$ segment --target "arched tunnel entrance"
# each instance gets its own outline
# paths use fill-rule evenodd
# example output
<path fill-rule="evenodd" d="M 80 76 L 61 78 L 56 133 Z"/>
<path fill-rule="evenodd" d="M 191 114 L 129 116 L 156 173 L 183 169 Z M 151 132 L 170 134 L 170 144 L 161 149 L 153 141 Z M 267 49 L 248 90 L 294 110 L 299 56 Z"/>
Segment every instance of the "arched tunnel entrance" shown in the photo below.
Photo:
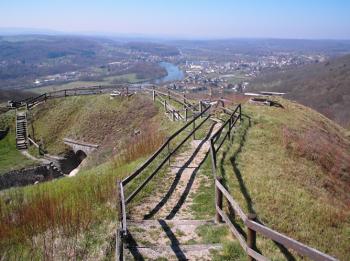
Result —
<path fill-rule="evenodd" d="M 84 151 L 80 150 L 79 150 L 74 154 L 76 154 L 77 160 L 81 162 L 82 161 L 87 157 L 86 153 Z"/>
<path fill-rule="evenodd" d="M 60 163 L 61 170 L 64 174 L 68 174 L 73 170 L 78 167 L 83 160 L 87 157 L 87 155 L 84 151 L 80 150 L 79 150 L 75 153 L 72 149 L 65 154 L 64 159 L 60 160 L 59 165 Z"/>

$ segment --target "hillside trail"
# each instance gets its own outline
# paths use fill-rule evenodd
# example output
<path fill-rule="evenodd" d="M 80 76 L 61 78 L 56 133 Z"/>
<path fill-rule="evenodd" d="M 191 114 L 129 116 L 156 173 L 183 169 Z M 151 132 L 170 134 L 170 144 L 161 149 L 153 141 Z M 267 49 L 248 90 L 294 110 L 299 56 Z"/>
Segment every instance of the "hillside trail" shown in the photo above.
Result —
<path fill-rule="evenodd" d="M 187 148 L 172 159 L 170 163 L 169 169 L 162 180 L 158 182 L 157 187 L 151 196 L 144 199 L 141 204 L 131 207 L 128 216 L 128 241 L 126 255 L 126 260 L 211 260 L 212 251 L 219 251 L 223 247 L 218 243 L 206 244 L 204 239 L 199 235 L 198 230 L 201 226 L 209 226 L 213 228 L 223 226 L 215 224 L 213 220 L 196 220 L 192 210 L 193 198 L 197 193 L 202 182 L 208 183 L 208 178 L 199 172 L 199 168 L 206 158 L 210 148 L 210 137 L 219 129 L 221 125 L 215 122 L 203 140 L 192 140 Z"/>

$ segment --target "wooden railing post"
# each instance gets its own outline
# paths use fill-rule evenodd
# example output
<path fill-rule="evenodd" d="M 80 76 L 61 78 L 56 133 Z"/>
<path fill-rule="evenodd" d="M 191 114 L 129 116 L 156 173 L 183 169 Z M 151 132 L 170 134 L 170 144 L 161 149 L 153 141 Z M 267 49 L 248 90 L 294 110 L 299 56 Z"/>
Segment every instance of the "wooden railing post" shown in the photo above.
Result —
<path fill-rule="evenodd" d="M 154 102 L 155 100 L 155 94 L 156 96 L 155 91 L 154 89 L 152 92 L 152 98 Z"/>
<path fill-rule="evenodd" d="M 175 110 L 172 110 L 172 121 L 175 121 Z"/>
<path fill-rule="evenodd" d="M 247 228 L 247 243 L 248 247 L 256 251 L 256 231 L 253 230 L 248 227 Z M 247 217 L 249 221 L 250 220 L 255 221 L 256 219 L 256 214 L 250 213 L 249 213 Z M 254 258 L 248 255 L 248 259 L 251 261 L 255 260 Z"/>
<path fill-rule="evenodd" d="M 215 180 L 216 177 L 216 153 L 213 139 L 210 139 L 210 151 L 211 155 L 212 167 L 212 173 Z"/>
<path fill-rule="evenodd" d="M 221 190 L 215 184 L 215 201 L 216 207 L 222 210 L 223 206 L 223 194 Z M 215 222 L 218 223 L 222 223 L 223 221 L 223 220 L 219 212 L 217 211 L 216 210 Z M 216 179 L 221 185 L 222 183 L 222 177 L 216 177 Z"/>
<path fill-rule="evenodd" d="M 117 203 L 118 219 L 116 233 L 116 248 L 115 257 L 116 261 L 122 261 L 123 259 L 123 245 L 122 232 L 120 228 L 122 227 L 122 215 L 121 196 L 120 185 L 121 181 L 118 179 L 116 183 L 117 187 Z"/>
<path fill-rule="evenodd" d="M 168 151 L 168 155 L 170 155 L 170 141 L 168 141 L 167 147 Z M 168 162 L 170 167 L 171 161 L 171 157 L 169 157 L 169 161 Z M 168 137 L 167 138 L 168 140 Z"/>
<path fill-rule="evenodd" d="M 204 112 L 203 111 L 202 101 L 199 101 L 199 105 L 200 113 Z M 201 118 L 203 118 L 203 115 L 201 115 Z"/>
<path fill-rule="evenodd" d="M 242 117 L 241 108 L 241 104 L 239 104 L 239 114 L 240 124 L 242 121 Z"/>
<path fill-rule="evenodd" d="M 185 109 L 185 119 L 186 123 L 188 119 L 188 111 L 186 107 Z"/>
<path fill-rule="evenodd" d="M 195 126 L 195 119 L 193 122 L 193 140 L 197 139 L 196 138 L 195 133 L 196 124 Z"/>
<path fill-rule="evenodd" d="M 167 111 L 167 102 L 168 101 L 164 100 L 164 107 L 166 113 Z"/>
<path fill-rule="evenodd" d="M 231 125 L 229 120 L 228 127 L 228 140 L 230 143 L 231 139 Z"/>

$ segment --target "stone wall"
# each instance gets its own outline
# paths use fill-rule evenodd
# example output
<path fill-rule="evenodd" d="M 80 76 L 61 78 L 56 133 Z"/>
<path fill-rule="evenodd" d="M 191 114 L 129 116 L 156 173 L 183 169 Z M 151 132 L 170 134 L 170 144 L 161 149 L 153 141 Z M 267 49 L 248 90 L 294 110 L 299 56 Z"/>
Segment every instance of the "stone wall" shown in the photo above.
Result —
<path fill-rule="evenodd" d="M 0 130 L 0 140 L 2 140 L 7 134 L 9 130 L 9 128 L 8 128 L 4 130 Z"/>
<path fill-rule="evenodd" d="M 62 172 L 52 167 L 52 165 L 42 165 L 40 166 L 18 170 L 11 171 L 0 176 L 0 190 L 1 190 L 13 187 L 23 186 L 30 185 L 34 184 L 38 182 L 43 182 L 58 178 L 63 176 Z"/>

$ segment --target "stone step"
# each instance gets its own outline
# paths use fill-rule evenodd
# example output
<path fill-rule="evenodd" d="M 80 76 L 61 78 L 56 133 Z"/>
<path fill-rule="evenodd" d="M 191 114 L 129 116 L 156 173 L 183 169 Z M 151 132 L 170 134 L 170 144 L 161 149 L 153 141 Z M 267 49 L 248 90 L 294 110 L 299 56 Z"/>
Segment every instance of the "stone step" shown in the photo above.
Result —
<path fill-rule="evenodd" d="M 165 220 L 162 219 L 158 220 L 127 221 L 127 225 L 130 238 L 130 244 L 134 245 L 147 247 L 156 245 L 157 246 L 165 246 L 181 244 L 183 245 L 205 243 L 204 239 L 201 237 L 199 229 L 210 227 L 211 230 L 220 230 L 225 229 L 222 224 L 215 224 L 213 220 Z M 221 242 L 213 242 L 217 244 Z"/>
<path fill-rule="evenodd" d="M 212 260 L 212 251 L 219 251 L 223 248 L 221 244 L 202 244 L 184 245 L 180 245 L 160 246 L 144 247 L 140 246 L 130 246 L 126 249 L 125 254 L 125 260 L 155 260 L 159 259 L 163 260 L 202 260 L 204 261 L 208 260 Z"/>

